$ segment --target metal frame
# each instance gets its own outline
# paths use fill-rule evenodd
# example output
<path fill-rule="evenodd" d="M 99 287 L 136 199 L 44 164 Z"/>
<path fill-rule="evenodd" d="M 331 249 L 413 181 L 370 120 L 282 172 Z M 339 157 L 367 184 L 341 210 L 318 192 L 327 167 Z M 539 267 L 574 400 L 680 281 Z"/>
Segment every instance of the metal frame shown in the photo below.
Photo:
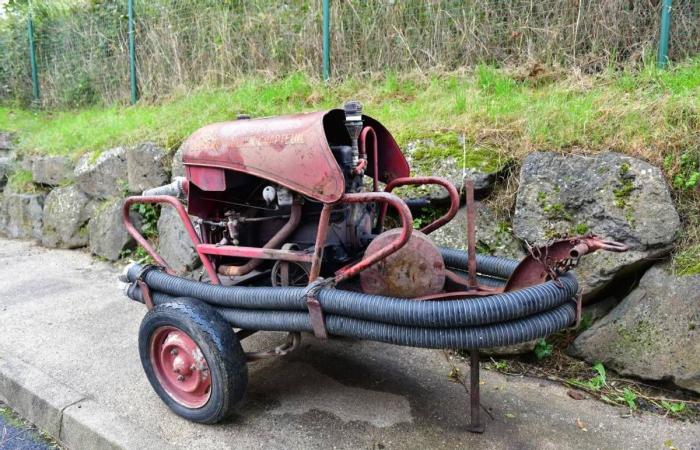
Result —
<path fill-rule="evenodd" d="M 389 193 L 399 186 L 435 184 L 443 187 L 447 190 L 450 200 L 450 207 L 447 213 L 420 229 L 419 231 L 425 234 L 429 234 L 452 220 L 458 212 L 460 204 L 459 193 L 453 184 L 448 180 L 444 178 L 431 176 L 426 176 L 422 177 L 408 177 L 396 178 L 387 184 L 384 191 Z M 387 211 L 386 205 L 382 205 L 378 219 L 378 226 L 379 230 L 383 229 L 383 225 Z"/>
<path fill-rule="evenodd" d="M 311 263 L 309 281 L 313 282 L 320 275 L 324 247 L 330 223 L 330 216 L 334 206 L 342 204 L 365 203 L 376 202 L 393 206 L 398 212 L 402 222 L 402 232 L 398 238 L 377 252 L 337 271 L 335 275 L 336 282 L 351 278 L 382 259 L 397 251 L 407 243 L 412 233 L 412 216 L 409 208 L 398 196 L 385 192 L 368 192 L 366 193 L 344 194 L 338 202 L 324 204 L 319 220 L 317 235 L 313 253 L 306 251 L 238 246 L 231 245 L 221 246 L 214 244 L 202 243 L 183 204 L 176 197 L 164 195 L 148 196 L 133 196 L 126 199 L 123 206 L 123 222 L 128 232 L 146 251 L 151 257 L 169 273 L 174 273 L 167 263 L 133 224 L 130 214 L 130 207 L 135 204 L 167 204 L 175 208 L 198 255 L 213 284 L 221 284 L 215 265 L 208 256 L 221 256 Z"/>

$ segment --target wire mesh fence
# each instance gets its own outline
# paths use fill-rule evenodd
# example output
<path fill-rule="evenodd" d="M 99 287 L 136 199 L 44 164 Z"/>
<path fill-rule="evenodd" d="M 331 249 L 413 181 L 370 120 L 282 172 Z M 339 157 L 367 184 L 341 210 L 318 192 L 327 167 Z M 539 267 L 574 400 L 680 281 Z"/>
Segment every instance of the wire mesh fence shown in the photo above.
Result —
<path fill-rule="evenodd" d="M 452 0 L 405 1 L 395 0 L 330 0 L 330 43 L 331 69 L 334 79 L 381 72 L 453 70 L 478 64 L 515 65 L 537 62 L 578 68 L 591 72 L 623 65 L 640 64 L 654 57 L 663 0 L 488 0 L 474 1 Z M 197 86 L 225 86 L 245 75 L 276 77 L 299 71 L 320 77 L 322 62 L 322 0 L 301 0 L 274 2 L 259 0 L 156 0 L 152 1 L 134 0 L 137 79 L 141 98 L 154 99 Z M 32 14 L 42 104 L 46 106 L 75 106 L 98 103 L 129 102 L 129 61 L 127 0 L 103 0 L 42 9 L 35 1 Z M 27 28 L 29 10 L 16 9 L 0 18 L 0 99 L 31 101 L 31 82 Z M 671 60 L 700 53 L 700 0 L 674 0 L 671 33 Z"/>

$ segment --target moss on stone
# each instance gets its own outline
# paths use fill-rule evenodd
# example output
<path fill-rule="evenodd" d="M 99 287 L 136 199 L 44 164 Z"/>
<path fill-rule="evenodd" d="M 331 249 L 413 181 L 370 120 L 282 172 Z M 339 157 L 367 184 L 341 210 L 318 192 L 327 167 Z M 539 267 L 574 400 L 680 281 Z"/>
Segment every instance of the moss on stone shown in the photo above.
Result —
<path fill-rule="evenodd" d="M 493 149 L 475 146 L 460 134 L 453 132 L 435 132 L 402 137 L 402 148 L 409 142 L 415 142 L 416 146 L 412 153 L 414 164 L 419 166 L 429 164 L 438 159 L 454 158 L 459 167 L 464 166 L 485 173 L 497 173 L 504 169 L 509 160 Z"/>
<path fill-rule="evenodd" d="M 571 228 L 571 234 L 574 235 L 585 235 L 590 229 L 588 225 L 584 223 L 578 223 Z"/>
<path fill-rule="evenodd" d="M 538 203 L 548 220 L 562 220 L 571 222 L 573 219 L 571 214 L 566 209 L 562 203 L 551 201 L 546 193 L 542 191 L 539 191 L 537 197 Z M 555 193 L 559 192 L 555 187 Z"/>
<path fill-rule="evenodd" d="M 621 351 L 626 352 L 643 355 L 648 355 L 652 353 L 654 348 L 660 339 L 659 330 L 650 322 L 646 320 L 640 320 L 631 328 L 624 324 L 617 322 L 615 328 L 617 333 L 620 338 L 618 342 Z"/>
<path fill-rule="evenodd" d="M 635 188 L 634 179 L 636 178 L 630 172 L 630 167 L 629 163 L 625 162 L 620 167 L 618 172 L 619 180 L 613 190 L 613 192 L 615 199 L 615 204 L 619 209 L 624 209 L 630 205 L 629 200 L 632 192 Z"/>
<path fill-rule="evenodd" d="M 28 170 L 20 169 L 13 172 L 8 178 L 8 185 L 13 191 L 23 193 L 34 193 L 40 191 L 40 189 L 33 182 L 32 172 Z"/>
<path fill-rule="evenodd" d="M 90 152 L 88 158 L 87 156 L 87 160 L 90 165 L 94 165 L 97 161 L 103 152 L 98 150 L 94 150 Z"/>

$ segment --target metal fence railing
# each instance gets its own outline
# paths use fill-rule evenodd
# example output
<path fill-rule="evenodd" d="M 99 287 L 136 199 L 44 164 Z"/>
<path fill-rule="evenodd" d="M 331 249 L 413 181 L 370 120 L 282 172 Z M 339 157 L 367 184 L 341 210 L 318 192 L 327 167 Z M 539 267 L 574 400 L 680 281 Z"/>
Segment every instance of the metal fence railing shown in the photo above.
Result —
<path fill-rule="evenodd" d="M 233 82 L 242 75 L 278 76 L 299 71 L 329 80 L 380 72 L 452 70 L 480 63 L 506 65 L 540 62 L 579 67 L 591 73 L 612 66 L 644 63 L 654 60 L 662 67 L 669 61 L 700 53 L 700 0 L 575 0 L 571 1 L 549 0 L 490 0 L 474 1 L 452 0 L 301 0 L 278 2 L 259 0 L 111 0 L 50 6 L 57 2 L 34 1 L 31 9 L 6 10 L 0 17 L 0 98 L 34 102 L 46 106 L 77 106 L 83 104 L 136 102 L 138 98 L 154 99 L 178 90 L 204 85 L 222 86 Z"/>

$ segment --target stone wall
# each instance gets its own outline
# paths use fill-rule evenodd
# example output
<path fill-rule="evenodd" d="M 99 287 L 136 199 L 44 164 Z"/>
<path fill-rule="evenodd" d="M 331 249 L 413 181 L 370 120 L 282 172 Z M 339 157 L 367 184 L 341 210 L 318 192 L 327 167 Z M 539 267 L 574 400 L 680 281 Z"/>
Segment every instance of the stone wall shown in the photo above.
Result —
<path fill-rule="evenodd" d="M 71 249 L 86 248 L 95 256 L 111 261 L 116 261 L 133 252 L 135 243 L 122 224 L 123 201 L 126 196 L 140 193 L 146 189 L 162 185 L 170 181 L 171 165 L 182 166 L 166 150 L 147 142 L 129 148 L 119 147 L 100 152 L 89 152 L 76 161 L 66 156 L 46 156 L 20 157 L 13 152 L 12 136 L 7 133 L 0 133 L 0 232 L 11 238 L 34 239 L 46 247 Z M 182 237 L 183 227 L 166 212 L 160 219 L 149 225 L 158 229 L 158 247 L 173 260 L 174 267 L 184 270 L 196 266 L 193 250 Z M 13 172 L 20 172 L 32 181 L 18 186 L 8 182 Z M 139 227 L 147 225 L 137 211 L 132 211 L 132 219 Z"/>

